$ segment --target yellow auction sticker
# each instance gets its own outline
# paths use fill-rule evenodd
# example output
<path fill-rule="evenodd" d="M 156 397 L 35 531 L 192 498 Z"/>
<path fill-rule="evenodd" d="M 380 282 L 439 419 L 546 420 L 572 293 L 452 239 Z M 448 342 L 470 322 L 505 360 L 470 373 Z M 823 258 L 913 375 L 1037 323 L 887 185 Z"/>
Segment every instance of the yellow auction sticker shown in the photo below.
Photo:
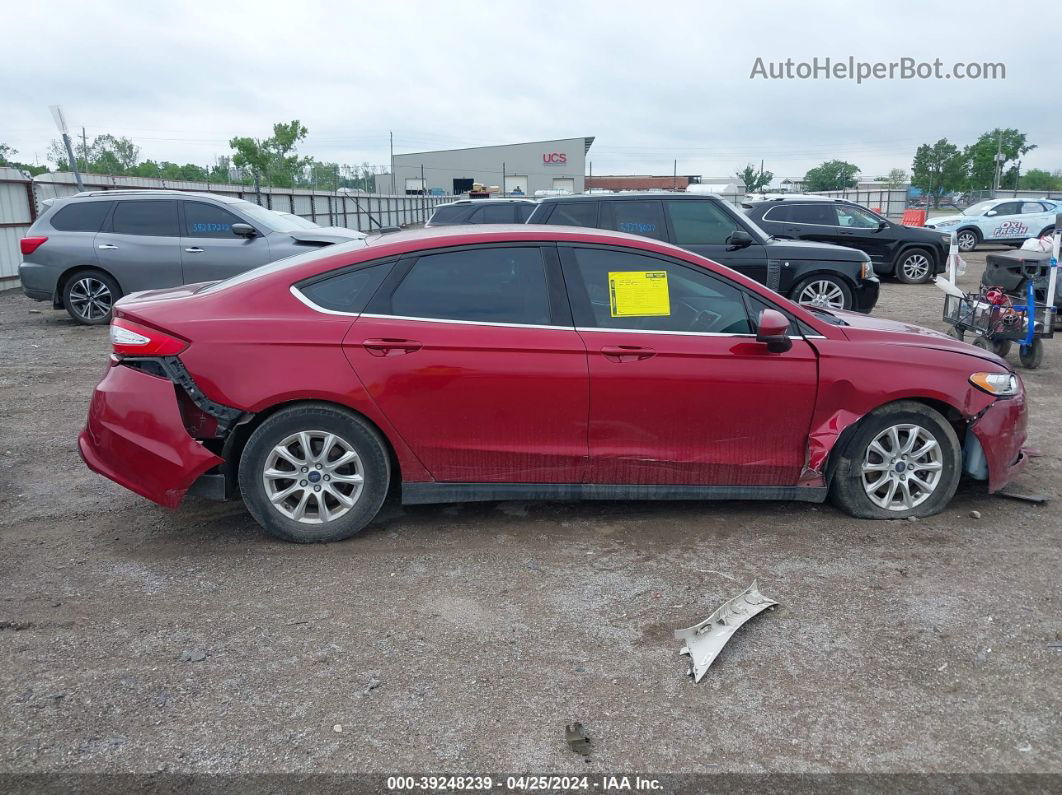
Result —
<path fill-rule="evenodd" d="M 632 272 L 608 272 L 611 312 L 611 317 L 670 316 L 670 305 L 667 276 L 667 271 L 636 271 Z"/>

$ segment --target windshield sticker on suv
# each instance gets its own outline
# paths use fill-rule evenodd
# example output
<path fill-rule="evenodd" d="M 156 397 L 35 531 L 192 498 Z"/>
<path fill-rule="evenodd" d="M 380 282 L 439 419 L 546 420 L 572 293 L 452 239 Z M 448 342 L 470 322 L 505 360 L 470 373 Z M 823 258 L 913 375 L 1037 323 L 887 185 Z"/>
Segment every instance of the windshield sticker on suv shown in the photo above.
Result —
<path fill-rule="evenodd" d="M 996 238 L 1018 236 L 1028 236 L 1028 229 L 1027 225 L 1019 221 L 1005 221 L 992 232 L 992 237 Z"/>
<path fill-rule="evenodd" d="M 608 272 L 611 317 L 632 317 L 667 316 L 671 315 L 667 276 L 666 271 L 640 271 L 636 272 Z"/>

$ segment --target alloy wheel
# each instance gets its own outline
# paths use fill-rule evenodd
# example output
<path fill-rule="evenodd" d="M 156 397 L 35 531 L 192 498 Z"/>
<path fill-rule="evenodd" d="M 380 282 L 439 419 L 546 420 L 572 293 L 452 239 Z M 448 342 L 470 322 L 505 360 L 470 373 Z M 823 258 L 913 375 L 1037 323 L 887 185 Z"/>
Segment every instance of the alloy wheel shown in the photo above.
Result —
<path fill-rule="evenodd" d="M 838 285 L 828 280 L 815 280 L 807 284 L 800 292 L 797 299 L 798 303 L 833 309 L 844 309 L 844 293 Z"/>
<path fill-rule="evenodd" d="M 274 509 L 289 519 L 306 524 L 326 524 L 343 516 L 356 504 L 364 489 L 364 470 L 359 455 L 348 441 L 328 431 L 311 430 L 292 434 L 273 447 L 266 459 L 262 476 L 267 498 Z"/>
<path fill-rule="evenodd" d="M 74 312 L 87 321 L 99 320 L 107 316 L 112 309 L 113 297 L 108 286 L 101 280 L 90 276 L 86 276 L 74 282 L 69 291 L 69 300 Z"/>
<path fill-rule="evenodd" d="M 861 469 L 862 484 L 866 494 L 875 505 L 890 511 L 902 512 L 920 506 L 933 494 L 940 482 L 943 468 L 942 448 L 930 431 L 917 424 L 897 424 L 884 429 L 868 444 Z"/>
<path fill-rule="evenodd" d="M 930 272 L 930 264 L 928 258 L 922 254 L 912 254 L 903 261 L 902 270 L 905 276 L 912 281 L 920 281 L 926 278 Z"/>
<path fill-rule="evenodd" d="M 971 232 L 962 232 L 957 237 L 957 243 L 960 250 L 965 252 L 972 251 L 976 246 L 977 242 L 977 238 L 975 234 Z"/>

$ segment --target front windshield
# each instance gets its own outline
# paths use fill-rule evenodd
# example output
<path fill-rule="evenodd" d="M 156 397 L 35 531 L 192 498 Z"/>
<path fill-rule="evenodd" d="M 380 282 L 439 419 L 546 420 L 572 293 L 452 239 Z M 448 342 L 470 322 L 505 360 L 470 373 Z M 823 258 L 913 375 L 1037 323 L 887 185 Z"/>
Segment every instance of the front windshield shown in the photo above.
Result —
<path fill-rule="evenodd" d="M 962 214 L 968 216 L 979 216 L 983 214 L 994 206 L 995 202 L 991 200 L 977 203 L 962 211 Z"/>
<path fill-rule="evenodd" d="M 231 208 L 243 214 L 257 224 L 264 226 L 270 231 L 283 232 L 291 231 L 300 227 L 284 217 L 281 213 L 276 212 L 244 200 L 239 200 L 231 203 Z"/>
<path fill-rule="evenodd" d="M 277 213 L 284 221 L 293 224 L 296 228 L 307 229 L 319 229 L 320 225 L 312 221 L 290 213 Z"/>

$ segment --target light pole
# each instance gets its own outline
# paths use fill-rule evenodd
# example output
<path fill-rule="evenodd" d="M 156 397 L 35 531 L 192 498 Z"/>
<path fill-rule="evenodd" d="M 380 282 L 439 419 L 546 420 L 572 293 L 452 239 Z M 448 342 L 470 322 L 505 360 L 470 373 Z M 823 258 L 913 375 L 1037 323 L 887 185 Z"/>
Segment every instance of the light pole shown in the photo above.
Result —
<path fill-rule="evenodd" d="M 53 118 L 60 133 L 68 156 L 69 165 L 74 176 L 79 193 L 85 190 L 84 184 L 76 163 L 76 159 L 74 155 L 66 121 L 62 109 L 59 105 L 54 105 L 50 107 Z"/>

